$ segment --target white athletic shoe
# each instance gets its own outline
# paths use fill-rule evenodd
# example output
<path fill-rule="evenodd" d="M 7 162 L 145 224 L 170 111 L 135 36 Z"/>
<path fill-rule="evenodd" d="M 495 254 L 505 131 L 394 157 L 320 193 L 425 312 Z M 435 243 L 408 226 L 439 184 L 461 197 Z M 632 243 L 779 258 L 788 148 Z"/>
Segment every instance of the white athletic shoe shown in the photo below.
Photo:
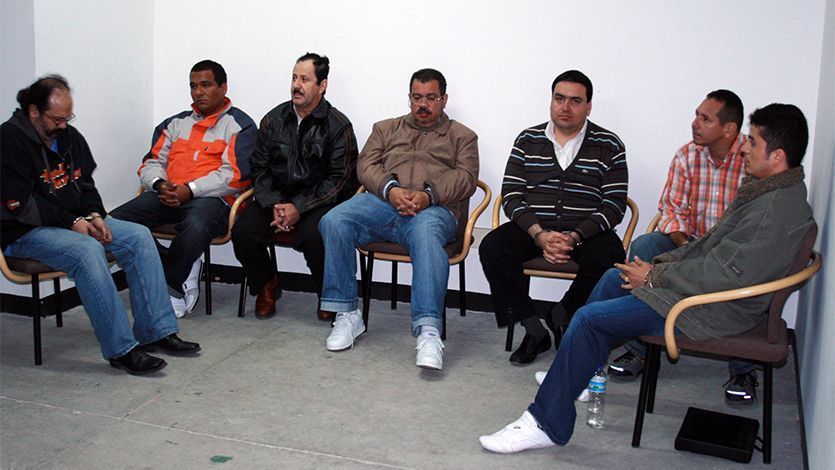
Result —
<path fill-rule="evenodd" d="M 350 312 L 338 312 L 335 318 L 332 331 L 326 341 L 326 348 L 330 351 L 341 351 L 353 347 L 355 339 L 365 332 L 366 328 L 361 315 L 358 309 Z"/>
<path fill-rule="evenodd" d="M 191 312 L 197 303 L 200 292 L 200 275 L 203 262 L 202 258 L 198 258 L 193 264 L 189 274 L 183 286 L 183 290 L 185 294 L 185 299 L 187 312 Z"/>
<path fill-rule="evenodd" d="M 176 318 L 181 318 L 185 316 L 188 311 L 185 298 L 177 298 L 170 295 L 170 301 L 174 310 Z"/>
<path fill-rule="evenodd" d="M 425 332 L 420 334 L 417 339 L 416 354 L 416 366 L 426 369 L 437 370 L 441 370 L 443 365 L 443 351 L 444 345 L 438 334 L 434 332 Z"/>
<path fill-rule="evenodd" d="M 490 451 L 498 453 L 512 453 L 519 452 L 524 450 L 548 447 L 556 445 L 549 438 L 545 432 L 540 428 L 535 419 L 527 410 L 520 418 L 502 429 L 492 434 L 480 437 L 479 440 L 482 447 Z"/>
<path fill-rule="evenodd" d="M 590 399 L 590 393 L 587 387 L 575 399 L 575 401 L 582 402 L 588 402 Z M 547 371 L 538 371 L 534 373 L 537 384 L 541 386 L 545 379 L 547 375 Z"/>

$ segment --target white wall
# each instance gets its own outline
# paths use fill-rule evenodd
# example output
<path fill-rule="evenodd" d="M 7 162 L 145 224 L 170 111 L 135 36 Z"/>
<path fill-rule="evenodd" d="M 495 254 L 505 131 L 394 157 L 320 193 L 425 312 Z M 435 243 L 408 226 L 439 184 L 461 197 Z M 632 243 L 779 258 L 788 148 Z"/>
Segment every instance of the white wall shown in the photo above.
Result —
<path fill-rule="evenodd" d="M 4 11 L 0 19 L 0 85 L 0 117 L 4 122 L 17 106 L 16 97 L 17 91 L 30 83 L 34 74 L 34 13 L 32 3 L 27 1 L 0 0 L 0 10 Z"/>
<path fill-rule="evenodd" d="M 332 61 L 327 98 L 352 120 L 361 146 L 373 122 L 407 112 L 408 79 L 413 71 L 426 65 L 440 70 L 448 77 L 449 114 L 478 132 L 481 155 L 481 178 L 498 191 L 509 148 L 520 129 L 548 119 L 550 83 L 557 74 L 569 68 L 582 69 L 596 85 L 591 119 L 619 134 L 627 146 L 631 174 L 630 195 L 644 212 L 638 227 L 642 231 L 655 208 L 670 159 L 677 148 L 689 140 L 693 111 L 707 92 L 720 87 L 737 91 L 749 111 L 774 101 L 793 102 L 805 111 L 813 124 L 817 102 L 823 0 L 796 2 L 789 10 L 779 1 L 751 2 L 593 2 L 542 1 L 500 2 L 427 2 L 385 1 L 305 3 L 242 1 L 231 12 L 226 1 L 169 3 L 155 11 L 154 120 L 159 120 L 188 106 L 186 79 L 190 65 L 207 56 L 224 63 L 230 78 L 229 96 L 257 121 L 271 108 L 289 98 L 289 76 L 295 59 L 308 50 L 326 54 Z M 468 291 L 489 292 L 475 255 L 468 264 Z M 533 292 L 538 298 L 559 299 L 567 283 L 535 282 Z M 292 260 L 281 268 L 306 273 L 301 257 L 281 249 Z M 205 35 L 206 25 L 220 24 L 229 34 Z M 219 261 L 235 264 L 231 253 L 217 255 Z M 385 279 L 389 274 L 382 263 L 375 279 Z M 401 282 L 409 281 L 409 267 L 402 267 Z M 489 215 L 483 216 L 479 226 L 489 227 Z"/>
<path fill-rule="evenodd" d="M 797 338 L 801 389 L 803 396 L 805 423 L 810 468 L 815 469 L 831 468 L 835 457 L 835 448 L 832 444 L 835 440 L 835 403 L 832 398 L 835 387 L 835 376 L 831 372 L 835 359 L 835 292 L 831 289 L 835 281 L 835 260 L 832 255 L 835 244 L 835 191 L 833 184 L 835 177 L 835 85 L 835 6 L 831 1 L 826 7 L 817 121 L 818 132 L 812 148 L 816 155 L 812 172 L 812 192 L 810 198 L 820 229 L 816 249 L 824 254 L 824 263 L 822 269 L 802 293 L 796 327 Z"/>

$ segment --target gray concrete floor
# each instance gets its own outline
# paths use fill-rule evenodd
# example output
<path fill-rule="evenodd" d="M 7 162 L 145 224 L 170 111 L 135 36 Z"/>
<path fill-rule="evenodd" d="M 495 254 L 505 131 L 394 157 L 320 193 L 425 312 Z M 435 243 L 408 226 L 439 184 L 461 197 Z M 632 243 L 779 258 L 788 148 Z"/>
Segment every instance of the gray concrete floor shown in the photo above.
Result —
<path fill-rule="evenodd" d="M 471 312 L 465 317 L 450 309 L 444 371 L 426 372 L 414 366 L 414 339 L 408 334 L 409 304 L 401 304 L 395 312 L 382 302 L 373 302 L 369 330 L 352 350 L 333 354 L 323 348 L 329 325 L 315 320 L 316 296 L 288 291 L 279 302 L 279 315 L 269 320 L 256 320 L 252 313 L 254 299 L 249 299 L 247 317 L 236 318 L 237 286 L 214 284 L 214 316 L 206 317 L 202 306 L 181 321 L 181 337 L 201 342 L 204 352 L 197 358 L 167 358 L 169 366 L 154 377 L 133 377 L 108 366 L 101 357 L 91 327 L 81 307 L 65 313 L 65 327 L 56 329 L 52 317 L 44 322 L 44 366 L 33 366 L 31 319 L 7 314 L 0 316 L 0 463 L 3 468 L 374 468 L 741 468 L 744 464 L 673 450 L 674 439 L 688 405 L 759 418 L 762 407 L 731 408 L 721 399 L 727 370 L 724 362 L 685 357 L 674 367 L 663 361 L 655 414 L 647 416 L 641 449 L 630 446 L 639 383 L 610 382 L 606 410 L 607 428 L 593 431 L 579 419 L 570 445 L 501 456 L 482 450 L 476 438 L 516 420 L 537 392 L 533 372 L 546 369 L 554 355 L 553 350 L 525 368 L 511 365 L 503 348 L 505 330 L 496 329 L 492 313 Z M 773 468 L 802 468 L 800 434 L 792 362 L 775 372 Z M 762 468 L 761 454 L 756 451 L 749 467 Z M 583 404 L 577 404 L 580 416 L 586 416 Z"/>

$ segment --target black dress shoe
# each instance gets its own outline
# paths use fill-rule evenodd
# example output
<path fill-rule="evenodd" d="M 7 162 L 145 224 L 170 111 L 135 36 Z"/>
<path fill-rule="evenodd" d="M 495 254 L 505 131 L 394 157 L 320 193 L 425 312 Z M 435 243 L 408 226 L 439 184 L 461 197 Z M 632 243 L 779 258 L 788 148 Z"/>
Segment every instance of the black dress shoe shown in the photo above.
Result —
<path fill-rule="evenodd" d="M 155 342 L 144 345 L 148 349 L 154 349 L 174 355 L 188 355 L 195 354 L 201 350 L 199 343 L 185 341 L 179 338 L 175 332 Z"/>
<path fill-rule="evenodd" d="M 117 358 L 110 359 L 109 362 L 112 367 L 119 368 L 133 375 L 143 375 L 158 371 L 166 367 L 167 363 L 164 359 L 159 358 L 149 355 L 135 347 L 125 354 Z"/>
<path fill-rule="evenodd" d="M 539 353 L 548 351 L 552 346 L 550 335 L 546 334 L 537 343 L 533 335 L 525 335 L 518 349 L 512 353 L 509 360 L 516 363 L 522 364 L 526 364 L 534 361 Z"/>

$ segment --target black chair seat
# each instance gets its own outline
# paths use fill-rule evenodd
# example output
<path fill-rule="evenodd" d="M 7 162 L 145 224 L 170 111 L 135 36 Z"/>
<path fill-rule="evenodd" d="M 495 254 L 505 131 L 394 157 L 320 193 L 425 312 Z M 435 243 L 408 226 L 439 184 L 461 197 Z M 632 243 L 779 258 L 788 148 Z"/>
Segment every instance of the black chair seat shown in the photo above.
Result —
<path fill-rule="evenodd" d="M 579 264 L 572 260 L 569 260 L 568 263 L 562 264 L 554 264 L 547 261 L 542 257 L 539 257 L 523 263 L 523 269 L 528 270 L 546 271 L 556 273 L 572 274 L 576 275 L 579 271 Z"/>
<path fill-rule="evenodd" d="M 409 256 L 408 248 L 393 242 L 374 242 L 358 247 L 362 250 L 368 252 L 381 253 L 397 255 Z M 444 249 L 447 256 L 451 258 L 457 255 L 462 251 L 463 245 L 463 240 L 458 239 L 444 246 Z"/>
<path fill-rule="evenodd" d="M 693 340 L 683 335 L 676 335 L 676 342 L 679 348 L 685 350 L 739 358 L 754 361 L 780 363 L 788 357 L 788 338 L 786 321 L 780 320 L 777 333 L 778 341 L 770 344 L 767 340 L 768 327 L 765 321 L 750 331 L 738 335 L 698 341 Z M 640 336 L 640 340 L 650 344 L 665 346 L 664 336 Z"/>

